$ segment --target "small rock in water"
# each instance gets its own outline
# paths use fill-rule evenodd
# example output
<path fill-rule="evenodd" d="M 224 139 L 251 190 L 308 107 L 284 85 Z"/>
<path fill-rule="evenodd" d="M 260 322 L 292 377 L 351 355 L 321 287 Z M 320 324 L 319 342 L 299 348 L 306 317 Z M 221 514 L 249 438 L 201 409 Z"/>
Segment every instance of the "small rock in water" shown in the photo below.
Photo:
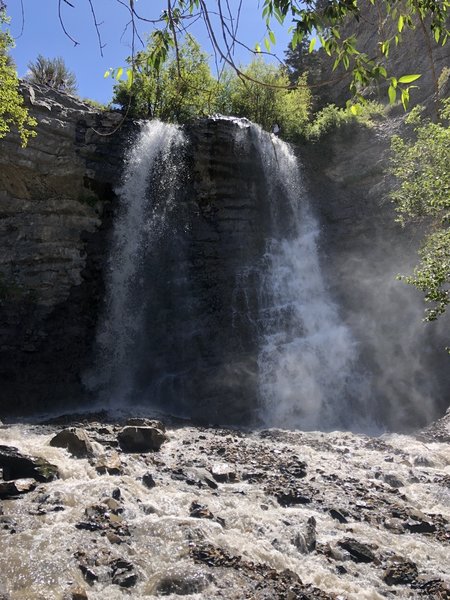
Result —
<path fill-rule="evenodd" d="M 211 473 L 214 479 L 218 482 L 230 482 L 236 480 L 236 473 L 232 466 L 227 463 L 215 463 L 211 469 Z"/>
<path fill-rule="evenodd" d="M 343 524 L 348 523 L 348 521 L 346 517 L 341 511 L 337 509 L 331 508 L 329 511 L 330 515 L 332 518 L 337 520 L 341 523 Z"/>
<path fill-rule="evenodd" d="M 392 473 L 387 473 L 383 475 L 383 477 L 384 481 L 390 486 L 397 489 L 404 486 L 405 482 L 399 477 L 396 474 Z"/>
<path fill-rule="evenodd" d="M 412 519 L 409 519 L 403 523 L 403 527 L 407 530 L 413 533 L 432 533 L 436 531 L 436 526 L 432 522 Z"/>
<path fill-rule="evenodd" d="M 418 570 L 416 564 L 411 561 L 403 561 L 389 566 L 384 573 L 383 580 L 389 585 L 404 585 L 409 584 L 416 580 L 418 575 Z"/>
<path fill-rule="evenodd" d="M 156 484 L 154 480 L 152 475 L 149 473 L 145 473 L 142 478 L 142 482 L 147 488 L 151 489 L 156 486 Z"/>
<path fill-rule="evenodd" d="M 36 485 L 36 481 L 31 478 L 24 478 L 11 481 L 0 481 L 0 498 L 5 498 L 15 496 L 29 492 L 35 489 Z"/>
<path fill-rule="evenodd" d="M 115 488 L 112 492 L 112 498 L 116 500 L 120 500 L 121 498 L 121 492 L 120 488 Z"/>
<path fill-rule="evenodd" d="M 119 587 L 129 588 L 134 586 L 137 582 L 138 576 L 134 570 L 134 565 L 130 562 L 124 559 L 116 559 L 110 564 L 111 570 L 112 579 L 112 583 L 121 586 Z"/>
<path fill-rule="evenodd" d="M 190 507 L 190 517 L 199 518 L 209 519 L 214 521 L 218 523 L 224 527 L 225 525 L 225 521 L 223 518 L 214 516 L 212 512 L 205 506 L 193 501 Z"/>
<path fill-rule="evenodd" d="M 66 449 L 71 455 L 77 458 L 89 458 L 94 456 L 94 450 L 86 432 L 80 428 L 69 428 L 61 431 L 49 441 L 52 447 L 58 447 Z"/>
<path fill-rule="evenodd" d="M 126 452 L 134 452 L 138 453 L 143 452 L 158 451 L 163 443 L 168 439 L 164 432 L 156 427 L 150 427 L 126 426 L 118 433 L 118 439 L 121 449 Z"/>
<path fill-rule="evenodd" d="M 207 588 L 212 580 L 212 576 L 207 576 L 203 574 L 197 574 L 186 574 L 185 576 L 177 574 L 164 576 L 158 583 L 154 591 L 155 595 L 166 596 L 174 594 L 177 595 L 188 595 L 201 593 L 206 588 Z"/>
<path fill-rule="evenodd" d="M 293 489 L 290 489 L 281 491 L 276 494 L 276 498 L 279 504 L 284 507 L 301 504 L 307 504 L 311 502 L 310 498 L 304 495 L 300 491 Z"/>
<path fill-rule="evenodd" d="M 346 538 L 338 542 L 339 545 L 347 551 L 355 562 L 363 562 L 367 563 L 376 561 L 376 557 L 372 551 L 367 545 L 357 541 L 357 540 L 350 538 Z"/>
<path fill-rule="evenodd" d="M 105 456 L 101 457 L 95 467 L 98 474 L 103 475 L 122 475 L 122 465 L 120 457 L 118 453 L 114 452 L 111 456 Z"/>

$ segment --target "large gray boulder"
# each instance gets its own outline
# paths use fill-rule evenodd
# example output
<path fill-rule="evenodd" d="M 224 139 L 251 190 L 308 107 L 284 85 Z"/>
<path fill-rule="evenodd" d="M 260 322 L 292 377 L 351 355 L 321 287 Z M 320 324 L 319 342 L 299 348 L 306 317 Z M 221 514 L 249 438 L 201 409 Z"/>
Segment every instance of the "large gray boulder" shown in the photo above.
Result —
<path fill-rule="evenodd" d="M 143 452 L 158 451 L 163 443 L 168 439 L 164 432 L 157 428 L 151 427 L 125 426 L 118 434 L 118 439 L 121 449 L 126 452 Z"/>
<path fill-rule="evenodd" d="M 0 467 L 3 471 L 3 479 L 6 481 L 25 478 L 32 478 L 40 482 L 48 482 L 58 478 L 58 470 L 56 466 L 46 461 L 45 459 L 33 457 L 21 454 L 16 447 L 0 445 Z"/>
<path fill-rule="evenodd" d="M 88 458 L 94 456 L 94 450 L 88 436 L 84 430 L 80 428 L 69 428 L 61 431 L 53 438 L 50 441 L 50 445 L 54 447 L 58 447 L 66 449 L 73 456 L 77 458 Z"/>

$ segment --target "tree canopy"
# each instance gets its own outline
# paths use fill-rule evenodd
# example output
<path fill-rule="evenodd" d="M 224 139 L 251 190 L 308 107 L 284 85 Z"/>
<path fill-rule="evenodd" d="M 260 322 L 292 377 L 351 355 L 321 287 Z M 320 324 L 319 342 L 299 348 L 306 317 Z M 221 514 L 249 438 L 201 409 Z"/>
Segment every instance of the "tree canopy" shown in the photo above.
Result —
<path fill-rule="evenodd" d="M 420 28 L 425 36 L 425 46 L 429 45 L 430 40 L 443 45 L 447 43 L 449 35 L 450 0 L 304 0 L 261 0 L 261 16 L 266 26 L 266 35 L 262 46 L 247 47 L 239 37 L 239 21 L 241 12 L 245 7 L 242 0 L 231 3 L 226 0 L 168 0 L 162 13 L 158 14 L 155 4 L 138 5 L 134 0 L 116 0 L 129 10 L 128 30 L 132 32 L 132 50 L 139 39 L 138 22 L 143 22 L 153 29 L 155 43 L 151 59 L 155 66 L 164 61 L 172 48 L 177 55 L 181 39 L 193 22 L 203 22 L 217 60 L 233 70 L 243 79 L 251 80 L 253 75 L 241 69 L 235 61 L 234 54 L 237 45 L 244 47 L 252 54 L 272 54 L 276 41 L 273 26 L 275 21 L 288 26 L 291 34 L 291 52 L 295 52 L 297 47 L 307 43 L 309 52 L 320 46 L 334 61 L 333 68 L 342 67 L 349 75 L 349 87 L 353 96 L 360 100 L 360 90 L 375 79 L 387 80 L 389 87 L 389 97 L 392 102 L 399 97 L 406 107 L 408 103 L 410 86 L 421 74 L 387 73 L 386 60 L 396 47 L 402 47 L 404 33 L 409 29 Z M 376 6 L 378 22 L 370 25 L 378 32 L 378 50 L 374 56 L 369 56 L 360 46 L 355 36 L 348 33 L 347 24 L 364 18 L 364 11 L 371 5 Z M 99 36 L 99 44 L 102 49 L 101 33 L 95 14 L 95 0 L 91 0 L 93 22 Z M 325 82 L 314 82 L 313 86 L 320 86 Z M 299 83 L 295 74 L 294 86 Z"/>

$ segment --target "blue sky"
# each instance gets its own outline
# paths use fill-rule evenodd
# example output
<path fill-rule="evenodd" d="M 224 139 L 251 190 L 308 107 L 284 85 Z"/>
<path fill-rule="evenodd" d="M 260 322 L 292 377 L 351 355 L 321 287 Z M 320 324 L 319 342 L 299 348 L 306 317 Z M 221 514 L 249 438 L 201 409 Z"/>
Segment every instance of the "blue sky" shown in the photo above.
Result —
<path fill-rule="evenodd" d="M 130 53 L 130 40 L 129 31 L 123 31 L 129 19 L 127 9 L 116 0 L 92 0 L 100 26 L 102 41 L 105 45 L 102 58 L 88 0 L 70 0 L 74 8 L 62 2 L 62 18 L 68 32 L 79 44 L 75 46 L 62 29 L 58 16 L 58 0 L 23 0 L 24 20 L 20 0 L 6 0 L 8 15 L 12 18 L 10 30 L 16 41 L 16 46 L 12 52 L 20 77 L 27 72 L 27 64 L 41 54 L 49 58 L 62 56 L 68 66 L 77 76 L 79 97 L 87 97 L 102 102 L 107 102 L 111 99 L 113 82 L 109 79 L 104 79 L 103 74 L 107 69 L 124 65 L 124 60 Z M 265 36 L 265 26 L 261 16 L 260 0 L 243 0 L 239 32 L 239 37 L 250 47 L 262 42 Z M 160 0 L 135 0 L 136 10 L 150 18 L 157 18 L 167 2 Z M 274 30 L 277 40 L 275 51 L 281 59 L 289 41 L 287 26 L 281 27 L 274 23 Z M 203 26 L 199 23 L 192 27 L 192 32 L 207 52 L 211 52 L 207 35 Z M 238 50 L 236 62 L 247 63 L 252 59 L 245 50 Z M 151 30 L 150 24 L 140 24 L 140 30 L 143 36 Z M 208 7 L 216 6 L 216 0 L 207 0 Z M 237 0 L 230 0 L 232 6 L 237 4 Z"/>

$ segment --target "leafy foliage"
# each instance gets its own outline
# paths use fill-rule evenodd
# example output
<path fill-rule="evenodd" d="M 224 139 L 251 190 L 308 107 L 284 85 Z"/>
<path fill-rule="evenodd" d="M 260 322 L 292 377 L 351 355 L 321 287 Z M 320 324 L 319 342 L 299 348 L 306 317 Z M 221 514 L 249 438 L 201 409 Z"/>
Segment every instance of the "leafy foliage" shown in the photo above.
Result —
<path fill-rule="evenodd" d="M 10 59 L 8 53 L 9 49 L 13 46 L 13 42 L 7 30 L 4 29 L 8 22 L 4 9 L 0 7 L 0 138 L 5 137 L 12 127 L 16 128 L 19 134 L 21 140 L 22 146 L 26 146 L 29 139 L 37 134 L 32 128 L 37 124 L 35 119 L 29 116 L 27 109 L 23 104 L 23 99 L 19 91 L 19 82 L 15 68 Z"/>
<path fill-rule="evenodd" d="M 328 133 L 342 126 L 353 122 L 357 122 L 370 127 L 375 119 L 385 118 L 385 109 L 382 104 L 374 101 L 367 101 L 362 104 L 352 105 L 346 108 L 340 108 L 332 104 L 326 106 L 315 114 L 313 119 L 307 126 L 305 130 L 305 137 L 311 141 L 316 141 L 320 139 Z"/>
<path fill-rule="evenodd" d="M 202 52 L 198 44 L 191 36 L 187 36 L 186 42 L 175 51 L 169 51 L 163 61 L 158 60 L 155 67 L 155 45 L 158 49 L 161 42 L 159 36 L 152 36 L 147 49 L 135 57 L 135 75 L 130 84 L 130 79 L 120 81 L 115 87 L 114 102 L 127 109 L 131 116 L 142 118 L 159 118 L 166 121 L 182 123 L 195 117 L 217 113 L 246 117 L 268 130 L 278 122 L 286 139 L 296 139 L 303 131 L 307 123 L 310 104 L 310 94 L 304 78 L 297 89 L 288 89 L 290 82 L 285 69 L 266 64 L 259 56 L 247 68 L 242 68 L 245 78 L 239 77 L 230 70 L 223 71 L 219 82 L 212 76 L 206 54 Z M 124 69 L 111 73 L 117 78 L 123 75 Z"/>
<path fill-rule="evenodd" d="M 48 59 L 39 54 L 36 61 L 28 64 L 29 72 L 25 78 L 32 83 L 45 85 L 53 89 L 71 94 L 75 94 L 77 90 L 77 83 L 75 74 L 68 69 L 62 57 L 57 57 L 53 59 Z"/>
<path fill-rule="evenodd" d="M 145 51 L 139 53 L 135 58 L 135 74 L 132 80 L 121 81 L 115 86 L 113 101 L 125 108 L 129 107 L 129 115 L 140 118 L 156 118 L 171 122 L 184 122 L 195 116 L 209 114 L 215 110 L 218 96 L 218 84 L 211 75 L 207 55 L 201 51 L 199 46 L 192 36 L 187 36 L 185 44 L 178 49 L 177 56 L 174 52 L 161 55 L 161 36 L 153 34 Z M 118 80 L 123 74 L 118 70 L 114 75 Z"/>
<path fill-rule="evenodd" d="M 425 300 L 433 305 L 426 312 L 426 319 L 432 321 L 445 312 L 447 306 L 450 302 L 449 288 L 450 284 L 450 168 L 450 99 L 445 99 L 438 123 L 422 118 L 418 106 L 413 110 L 408 118 L 408 122 L 413 125 L 414 137 L 411 141 L 395 135 L 392 139 L 392 155 L 390 172 L 398 179 L 398 185 L 391 195 L 392 200 L 396 203 L 400 222 L 404 223 L 408 219 L 424 219 L 431 220 L 431 231 L 426 237 L 420 252 L 421 262 L 415 270 L 412 276 L 402 278 L 425 293 Z"/>
<path fill-rule="evenodd" d="M 300 81 L 301 85 L 294 89 L 288 89 L 289 79 L 285 69 L 264 63 L 262 59 L 258 58 L 241 71 L 248 77 L 244 79 L 235 76 L 230 86 L 231 102 L 231 114 L 248 118 L 269 131 L 275 122 L 280 126 L 284 137 L 289 140 L 294 140 L 302 134 L 308 121 L 311 100 L 311 96 L 304 77 Z"/>

